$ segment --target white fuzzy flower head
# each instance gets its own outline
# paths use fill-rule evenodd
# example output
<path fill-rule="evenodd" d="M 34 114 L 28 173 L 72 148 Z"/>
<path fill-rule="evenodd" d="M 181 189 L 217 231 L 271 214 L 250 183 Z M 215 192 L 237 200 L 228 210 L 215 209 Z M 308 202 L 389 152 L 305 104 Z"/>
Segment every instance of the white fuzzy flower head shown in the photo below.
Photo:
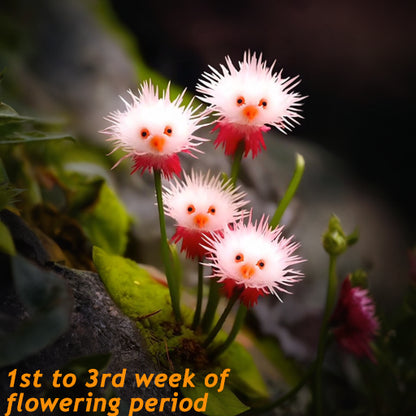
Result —
<path fill-rule="evenodd" d="M 266 61 L 262 61 L 262 54 L 257 58 L 255 53 L 245 52 L 243 58 L 236 69 L 228 55 L 225 59 L 226 65 L 220 65 L 221 72 L 210 66 L 211 72 L 204 72 L 196 88 L 199 93 L 204 94 L 198 98 L 210 105 L 219 117 L 219 121 L 235 124 L 240 126 L 261 127 L 266 125 L 275 127 L 283 132 L 293 127 L 293 123 L 298 123 L 297 119 L 301 117 L 299 113 L 299 107 L 304 98 L 298 93 L 292 91 L 300 82 L 299 77 L 289 78 L 282 78 L 282 70 L 278 73 L 273 72 L 275 62 L 268 68 Z"/>
<path fill-rule="evenodd" d="M 202 244 L 204 235 L 221 231 L 245 212 L 239 211 L 248 201 L 243 200 L 245 193 L 239 191 L 238 187 L 234 188 L 230 181 L 222 181 L 221 175 L 211 176 L 209 172 L 205 175 L 192 171 L 190 176 L 185 174 L 182 182 L 176 181 L 170 183 L 170 187 L 165 187 L 163 196 L 166 214 L 176 220 L 176 231 L 171 240 L 176 243 L 181 242 L 181 251 L 186 251 L 187 257 L 194 258 L 204 258 L 206 251 Z"/>
<path fill-rule="evenodd" d="M 207 258 L 211 261 L 207 265 L 213 266 L 213 277 L 217 277 L 219 282 L 223 282 L 227 296 L 231 297 L 235 290 L 241 290 L 241 301 L 250 306 L 257 302 L 258 295 L 273 294 L 280 299 L 279 292 L 291 293 L 285 288 L 302 279 L 303 273 L 291 267 L 305 260 L 294 254 L 300 244 L 292 242 L 293 237 L 288 239 L 282 236 L 282 227 L 274 229 L 269 228 L 267 219 L 263 216 L 259 222 L 252 223 L 252 214 L 250 214 L 246 225 L 243 219 L 235 223 L 229 228 L 225 229 L 223 235 L 214 234 L 205 238 L 205 247 L 209 253 Z"/>
<path fill-rule="evenodd" d="M 125 158 L 130 156 L 145 164 L 144 168 L 149 168 L 151 163 L 166 159 L 180 152 L 185 152 L 189 153 L 205 140 L 192 134 L 202 126 L 201 122 L 204 117 L 197 113 L 198 108 L 192 108 L 192 101 L 186 106 L 182 105 L 185 90 L 171 102 L 170 97 L 170 85 L 159 98 L 159 90 L 150 82 L 142 82 L 139 88 L 139 96 L 128 90 L 132 102 L 122 99 L 125 105 L 125 110 L 112 112 L 105 119 L 113 123 L 102 132 L 111 136 L 107 139 L 115 144 L 115 150 L 120 148 L 126 152 Z"/>
<path fill-rule="evenodd" d="M 179 226 L 200 231 L 210 232 L 222 229 L 235 220 L 241 215 L 240 208 L 248 202 L 243 200 L 245 193 L 233 187 L 230 181 L 223 182 L 220 174 L 216 176 L 212 176 L 209 171 L 206 175 L 200 173 L 196 173 L 192 170 L 191 175 L 184 174 L 184 180 L 180 181 L 176 180 L 171 182 L 169 187 L 164 187 L 164 201 L 166 214 L 173 218 Z"/>

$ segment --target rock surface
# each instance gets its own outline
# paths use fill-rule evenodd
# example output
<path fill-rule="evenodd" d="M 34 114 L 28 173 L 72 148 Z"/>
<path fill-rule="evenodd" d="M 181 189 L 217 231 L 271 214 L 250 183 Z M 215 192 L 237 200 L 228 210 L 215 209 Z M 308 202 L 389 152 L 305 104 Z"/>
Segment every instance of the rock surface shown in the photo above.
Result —
<path fill-rule="evenodd" d="M 156 373 L 162 371 L 155 366 L 144 345 L 143 340 L 135 324 L 120 311 L 110 297 L 97 273 L 86 271 L 71 269 L 58 264 L 49 262 L 48 255 L 37 238 L 23 220 L 9 212 L 2 211 L 1 220 L 8 226 L 22 255 L 30 255 L 32 261 L 36 261 L 47 270 L 57 274 L 66 284 L 72 305 L 68 330 L 47 347 L 17 363 L 12 364 L 0 370 L 0 398 L 6 398 L 13 392 L 22 392 L 35 398 L 43 394 L 45 390 L 9 388 L 7 374 L 15 368 L 21 373 L 33 373 L 40 368 L 44 379 L 51 383 L 52 373 L 56 370 L 71 369 L 71 362 L 82 359 L 93 364 L 106 359 L 97 357 L 108 355 L 108 364 L 103 368 L 104 373 L 119 374 L 126 368 L 126 380 L 123 388 L 113 389 L 114 397 L 120 397 L 124 402 L 121 406 L 123 415 L 132 398 L 140 397 L 144 400 L 151 398 L 173 397 L 173 391 L 169 388 L 156 388 L 153 384 L 146 388 L 136 388 L 134 373 Z M 16 326 L 30 318 L 30 314 L 21 304 L 10 281 L 5 281 L 0 296 L 0 312 L 2 324 L 9 321 L 9 327 Z M 64 391 L 66 397 L 86 397 L 87 390 L 77 383 L 75 387 Z M 142 410 L 141 414 L 153 414 Z M 2 257 L 2 264 L 8 262 Z M 62 390 L 57 390 L 59 395 L 63 394 Z M 6 405 L 2 399 L 1 407 Z M 51 397 L 55 397 L 52 389 Z M 3 324 L 2 331 L 6 330 Z"/>

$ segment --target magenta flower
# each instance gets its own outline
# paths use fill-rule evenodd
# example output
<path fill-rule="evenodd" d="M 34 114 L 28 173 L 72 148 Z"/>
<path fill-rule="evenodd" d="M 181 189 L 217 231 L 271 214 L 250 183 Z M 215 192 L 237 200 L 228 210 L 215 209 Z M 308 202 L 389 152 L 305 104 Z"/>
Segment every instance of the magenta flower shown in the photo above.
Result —
<path fill-rule="evenodd" d="M 225 295 L 230 298 L 239 290 L 240 301 L 249 307 L 257 303 L 258 297 L 269 294 L 274 294 L 280 301 L 279 292 L 290 293 L 286 288 L 292 285 L 303 277 L 303 273 L 291 267 L 305 260 L 293 254 L 300 245 L 292 241 L 293 237 L 287 239 L 282 236 L 282 228 L 271 229 L 266 218 L 262 217 L 259 222 L 252 222 L 251 212 L 246 225 L 242 219 L 226 228 L 222 234 L 212 234 L 205 238 L 209 264 L 205 264 L 212 267 L 213 272 L 211 278 L 217 278 L 219 282 L 223 284 Z"/>
<path fill-rule="evenodd" d="M 379 328 L 379 323 L 375 315 L 375 307 L 372 299 L 370 298 L 368 290 L 357 287 L 352 287 L 350 279 L 347 277 L 344 281 L 341 288 L 338 301 L 330 321 L 335 338 L 341 347 L 359 357 L 367 357 L 375 362 L 375 358 L 371 349 L 371 342 Z"/>
<path fill-rule="evenodd" d="M 123 101 L 126 107 L 125 111 L 116 111 L 109 114 L 105 119 L 113 123 L 102 132 L 111 136 L 108 140 L 116 144 L 114 150 L 121 149 L 127 154 L 114 165 L 114 167 L 126 158 L 131 158 L 134 164 L 131 174 L 139 170 L 142 174 L 146 171 L 160 170 L 166 178 L 171 178 L 173 174 L 180 176 L 181 166 L 178 154 L 183 153 L 192 154 L 205 139 L 193 135 L 196 130 L 203 126 L 199 124 L 205 117 L 195 112 L 199 109 L 191 107 L 192 102 L 186 106 L 182 105 L 185 90 L 171 102 L 169 95 L 169 85 L 160 98 L 158 88 L 153 86 L 151 82 L 144 82 L 139 88 L 138 96 L 129 91 L 132 102 Z"/>
<path fill-rule="evenodd" d="M 245 158 L 251 152 L 254 159 L 262 148 L 266 148 L 263 137 L 263 133 L 269 130 L 271 125 L 283 132 L 290 129 L 301 118 L 298 108 L 304 98 L 291 90 L 299 83 L 298 77 L 290 78 L 282 78 L 282 70 L 278 73 L 273 72 L 274 62 L 269 68 L 262 60 L 262 54 L 257 58 L 255 53 L 251 55 L 247 51 L 236 69 L 228 55 L 225 59 L 227 66 L 221 65 L 222 73 L 211 67 L 211 73 L 205 72 L 195 89 L 204 95 L 198 98 L 209 104 L 219 118 L 214 130 L 218 129 L 219 133 L 214 143 L 216 147 L 222 145 L 227 155 L 233 155 L 241 141 L 244 141 L 244 154 Z"/>

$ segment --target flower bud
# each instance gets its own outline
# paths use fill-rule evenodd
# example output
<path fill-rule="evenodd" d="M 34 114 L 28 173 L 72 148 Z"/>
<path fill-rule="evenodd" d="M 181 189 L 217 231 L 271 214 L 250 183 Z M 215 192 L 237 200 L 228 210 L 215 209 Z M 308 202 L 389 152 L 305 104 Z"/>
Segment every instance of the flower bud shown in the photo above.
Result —
<path fill-rule="evenodd" d="M 328 254 L 337 256 L 341 254 L 351 245 L 355 244 L 358 240 L 358 231 L 356 230 L 351 234 L 347 236 L 344 232 L 342 228 L 341 223 L 338 217 L 334 215 L 332 215 L 329 221 L 328 227 L 327 231 L 323 234 L 323 246 L 325 250 Z"/>
<path fill-rule="evenodd" d="M 350 281 L 352 287 L 359 287 L 364 289 L 368 288 L 368 281 L 367 274 L 364 270 L 360 269 L 357 269 L 357 270 L 350 274 L 348 277 Z"/>
<path fill-rule="evenodd" d="M 339 220 L 335 215 L 332 215 L 329 221 L 328 227 L 327 231 L 323 234 L 323 246 L 326 252 L 331 255 L 340 255 L 346 250 L 348 246 L 346 237 Z"/>

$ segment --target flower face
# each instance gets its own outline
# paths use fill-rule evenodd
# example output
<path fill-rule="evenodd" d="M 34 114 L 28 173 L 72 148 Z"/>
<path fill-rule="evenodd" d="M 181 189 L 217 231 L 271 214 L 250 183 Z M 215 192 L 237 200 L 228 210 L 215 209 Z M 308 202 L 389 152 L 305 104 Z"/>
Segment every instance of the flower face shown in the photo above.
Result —
<path fill-rule="evenodd" d="M 258 222 L 252 223 L 250 214 L 247 225 L 241 220 L 224 230 L 223 235 L 211 235 L 205 239 L 210 261 L 209 265 L 213 266 L 213 277 L 217 277 L 219 282 L 224 282 L 226 294 L 230 297 L 236 289 L 241 291 L 240 300 L 248 306 L 250 306 L 257 302 L 258 296 L 271 293 L 280 299 L 278 292 L 288 292 L 286 288 L 304 277 L 300 271 L 292 269 L 292 266 L 305 260 L 293 254 L 300 244 L 291 242 L 292 238 L 288 239 L 281 236 L 282 228 L 273 230 L 269 228 L 267 221 L 264 217 Z"/>
<path fill-rule="evenodd" d="M 191 153 L 204 140 L 193 135 L 194 131 L 198 129 L 203 118 L 195 113 L 197 109 L 191 108 L 191 104 L 185 107 L 181 105 L 183 98 L 184 92 L 173 101 L 169 100 L 169 86 L 159 99 L 158 88 L 153 86 L 150 82 L 144 82 L 140 87 L 138 96 L 129 91 L 133 103 L 124 102 L 126 107 L 125 111 L 116 111 L 110 114 L 106 119 L 114 123 L 102 132 L 111 135 L 108 140 L 114 142 L 116 146 L 114 150 L 121 148 L 127 153 L 125 157 L 132 157 L 135 163 L 134 170 L 142 170 L 161 169 L 168 178 L 173 173 L 177 174 L 180 169 L 180 164 L 177 154 L 181 152 Z"/>
<path fill-rule="evenodd" d="M 268 130 L 268 126 L 274 126 L 283 132 L 290 129 L 300 116 L 298 108 L 304 98 L 291 90 L 300 82 L 297 78 L 282 78 L 282 72 L 273 73 L 274 62 L 269 68 L 262 60 L 262 55 L 257 58 L 255 53 L 251 55 L 247 51 L 236 69 L 230 58 L 226 57 L 226 66 L 221 65 L 222 73 L 211 67 L 212 73 L 205 72 L 196 88 L 203 95 L 199 98 L 210 105 L 212 109 L 219 117 L 217 128 L 222 128 L 228 125 L 233 125 L 233 132 L 227 132 L 225 137 L 221 137 L 221 129 L 216 144 L 223 144 L 227 154 L 232 154 L 236 150 L 227 148 L 228 140 L 249 140 L 253 143 L 246 143 L 246 156 L 251 149 L 254 157 L 259 150 L 259 147 L 264 147 L 264 143 L 256 144 L 259 146 L 252 148 L 247 146 L 254 146 L 253 140 L 256 141 L 252 134 L 257 133 L 257 141 L 262 139 L 261 132 Z"/>
<path fill-rule="evenodd" d="M 206 252 L 200 245 L 203 234 L 222 230 L 240 215 L 239 209 L 248 202 L 241 200 L 246 194 L 233 188 L 230 182 L 222 183 L 220 175 L 216 176 L 197 174 L 193 170 L 190 176 L 185 174 L 183 183 L 177 180 L 164 190 L 165 213 L 177 222 L 177 232 L 173 238 L 176 242 L 182 239 L 182 249 L 187 250 L 187 254 L 192 257 Z"/>
<path fill-rule="evenodd" d="M 365 356 L 375 361 L 370 345 L 371 341 L 377 332 L 379 327 L 378 321 L 375 315 L 375 307 L 373 302 L 369 295 L 368 290 L 357 287 L 352 287 L 351 282 L 347 276 L 342 285 L 338 301 L 330 322 L 336 339 L 341 346 L 348 351 L 360 357 Z"/>

